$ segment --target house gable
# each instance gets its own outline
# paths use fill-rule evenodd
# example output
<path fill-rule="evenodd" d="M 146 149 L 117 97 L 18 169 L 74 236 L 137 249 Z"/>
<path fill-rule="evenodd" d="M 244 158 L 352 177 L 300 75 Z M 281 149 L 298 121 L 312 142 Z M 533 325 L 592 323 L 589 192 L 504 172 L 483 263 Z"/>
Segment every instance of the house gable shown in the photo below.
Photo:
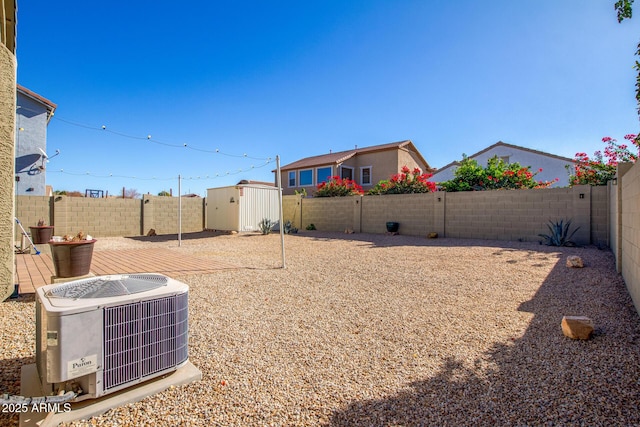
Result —
<path fill-rule="evenodd" d="M 431 171 L 430 167 L 424 158 L 418 151 L 412 141 L 406 140 L 392 143 L 366 147 L 304 158 L 281 167 L 283 194 L 292 194 L 303 189 L 312 194 L 319 182 L 325 181 L 327 176 L 338 176 L 352 179 L 363 186 L 365 190 L 383 179 L 387 179 L 394 174 L 399 172 L 402 166 L 417 167 L 424 171 Z"/>
<path fill-rule="evenodd" d="M 536 180 L 547 181 L 552 181 L 559 180 L 552 186 L 557 187 L 569 186 L 567 166 L 572 167 L 574 163 L 573 159 L 537 150 L 506 143 L 500 141 L 468 157 L 477 161 L 480 165 L 485 166 L 490 158 L 496 156 L 502 159 L 507 163 L 518 163 L 524 167 L 530 166 L 532 171 L 536 173 L 539 169 L 543 170 L 536 175 Z M 435 172 L 432 179 L 436 182 L 443 182 L 454 178 L 454 173 L 460 163 L 456 161 L 449 164 Z"/>

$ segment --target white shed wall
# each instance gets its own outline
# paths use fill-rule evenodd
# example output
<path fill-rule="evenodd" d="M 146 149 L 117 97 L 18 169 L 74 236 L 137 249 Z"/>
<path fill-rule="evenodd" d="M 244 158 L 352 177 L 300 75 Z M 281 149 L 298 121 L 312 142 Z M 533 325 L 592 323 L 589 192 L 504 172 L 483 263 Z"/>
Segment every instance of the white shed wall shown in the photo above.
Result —
<path fill-rule="evenodd" d="M 279 210 L 278 189 L 269 187 L 258 187 L 242 186 L 240 189 L 240 231 L 255 231 L 259 230 L 259 224 L 264 218 L 268 218 L 273 222 L 279 221 Z"/>
<path fill-rule="evenodd" d="M 254 185 L 240 185 L 236 186 L 207 189 L 207 221 L 206 228 L 211 229 L 231 231 L 258 231 L 260 222 L 266 217 L 275 223 L 279 221 L 279 207 L 278 190 L 274 187 Z"/>
<path fill-rule="evenodd" d="M 239 205 L 239 190 L 235 187 L 226 187 L 210 189 L 207 190 L 207 209 L 206 228 L 210 229 L 230 231 L 239 231 L 240 226 Z M 233 203 L 230 201 L 233 197 Z"/>

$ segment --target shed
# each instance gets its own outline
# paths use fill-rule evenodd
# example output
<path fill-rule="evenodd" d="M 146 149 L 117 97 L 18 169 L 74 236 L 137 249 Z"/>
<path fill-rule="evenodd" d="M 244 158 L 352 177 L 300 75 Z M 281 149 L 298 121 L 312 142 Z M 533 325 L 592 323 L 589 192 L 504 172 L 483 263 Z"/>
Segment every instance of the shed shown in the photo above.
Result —
<path fill-rule="evenodd" d="M 207 189 L 207 204 L 206 228 L 210 229 L 230 231 L 259 231 L 259 223 L 266 218 L 277 224 L 279 220 L 279 203 L 278 190 L 275 186 L 256 184 L 240 184 L 232 186 Z"/>

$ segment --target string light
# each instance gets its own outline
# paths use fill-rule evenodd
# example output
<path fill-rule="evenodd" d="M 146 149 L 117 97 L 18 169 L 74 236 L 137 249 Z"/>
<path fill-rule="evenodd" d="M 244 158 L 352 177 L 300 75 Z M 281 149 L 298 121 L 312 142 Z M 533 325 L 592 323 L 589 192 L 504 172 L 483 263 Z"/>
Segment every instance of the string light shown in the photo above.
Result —
<path fill-rule="evenodd" d="M 48 173 L 59 173 L 76 176 L 88 176 L 96 178 L 121 178 L 145 181 L 151 181 L 155 180 L 160 181 L 169 181 L 177 179 L 177 176 L 167 177 L 142 177 L 122 175 L 114 175 L 112 172 L 107 175 L 94 174 L 89 171 L 81 172 L 65 171 L 63 168 L 58 171 L 50 169 Z M 260 166 L 251 165 L 251 168 L 239 169 L 235 172 L 226 171 L 225 176 L 232 175 L 236 175 L 257 168 L 261 168 L 273 163 L 270 159 Z M 216 172 L 215 176 L 211 176 L 207 175 L 204 177 L 199 176 L 195 178 L 191 177 L 187 178 L 190 180 L 212 180 L 221 177 L 221 173 Z"/>
<path fill-rule="evenodd" d="M 248 158 L 256 160 L 267 160 L 270 158 L 266 158 L 248 156 L 247 153 L 239 154 L 239 155 L 221 152 L 218 147 L 214 150 L 209 150 L 189 145 L 187 143 L 179 144 L 174 144 L 160 141 L 153 138 L 151 134 L 148 134 L 144 137 L 128 134 L 108 129 L 106 125 L 102 125 L 100 128 L 61 118 L 55 115 L 55 119 L 64 123 L 75 126 L 95 130 L 101 130 L 126 138 L 137 140 L 147 140 L 156 144 L 170 147 L 181 148 L 187 148 L 195 151 L 207 153 L 215 153 L 229 157 L 243 158 Z"/>

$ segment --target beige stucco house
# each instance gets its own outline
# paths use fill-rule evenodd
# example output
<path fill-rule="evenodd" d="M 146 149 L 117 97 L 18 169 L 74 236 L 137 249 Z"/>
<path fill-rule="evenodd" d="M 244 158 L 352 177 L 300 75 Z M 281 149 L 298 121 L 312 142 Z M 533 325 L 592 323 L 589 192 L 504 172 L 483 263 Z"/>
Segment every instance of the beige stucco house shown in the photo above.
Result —
<path fill-rule="evenodd" d="M 15 0 L 2 0 L 0 11 L 0 300 L 3 300 L 12 293 L 14 286 L 14 202 L 14 176 L 16 105 L 17 63 L 15 52 L 16 44 L 16 32 L 17 4 Z"/>
<path fill-rule="evenodd" d="M 575 164 L 573 159 L 498 141 L 498 142 L 476 153 L 469 156 L 469 158 L 477 161 L 480 166 L 486 166 L 489 159 L 495 156 L 503 160 L 507 163 L 519 163 L 522 167 L 530 166 L 532 171 L 538 171 L 541 167 L 542 171 L 537 174 L 535 179 L 539 181 L 554 181 L 553 187 L 565 187 L 569 185 L 569 174 L 566 166 L 572 167 Z M 441 182 L 453 179 L 455 171 L 460 164 L 457 160 L 441 168 L 436 170 L 431 180 L 435 182 Z"/>
<path fill-rule="evenodd" d="M 357 147 L 351 150 L 331 153 L 304 158 L 281 167 L 281 180 L 284 196 L 305 190 L 309 196 L 313 195 L 319 183 L 324 182 L 330 177 L 335 176 L 352 179 L 366 191 L 382 180 L 388 179 L 393 175 L 400 172 L 402 166 L 407 166 L 412 170 L 417 167 L 424 172 L 431 171 L 431 168 L 410 139 L 386 144 L 359 148 Z"/>

